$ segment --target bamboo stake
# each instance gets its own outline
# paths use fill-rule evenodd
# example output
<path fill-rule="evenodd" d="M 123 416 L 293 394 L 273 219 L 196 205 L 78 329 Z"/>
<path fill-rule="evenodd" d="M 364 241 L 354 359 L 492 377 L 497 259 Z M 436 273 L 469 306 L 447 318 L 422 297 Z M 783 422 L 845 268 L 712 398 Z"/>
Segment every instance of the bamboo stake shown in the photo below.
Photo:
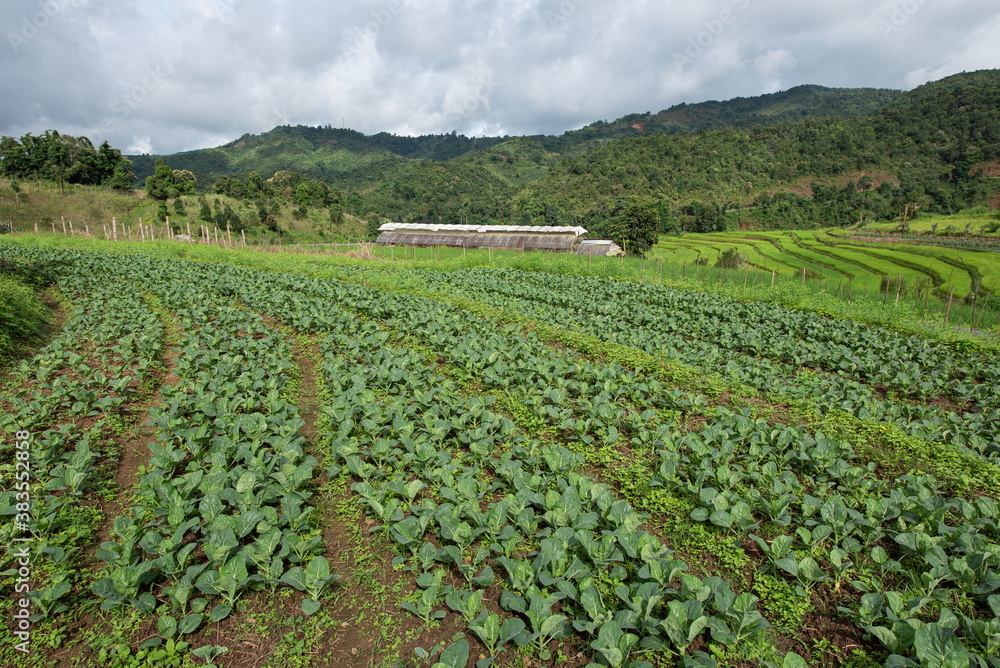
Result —
<path fill-rule="evenodd" d="M 895 304 L 895 307 L 898 307 L 899 300 L 901 292 L 901 272 L 900 272 L 898 277 L 897 288 L 897 292 Z"/>
<path fill-rule="evenodd" d="M 85 224 L 85 229 L 87 237 L 90 237 L 89 226 L 89 224 Z"/>
<path fill-rule="evenodd" d="M 219 227 L 215 226 L 215 232 L 214 230 L 215 238 L 215 245 L 219 246 L 219 241 L 218 228 Z"/>
<path fill-rule="evenodd" d="M 105 224 L 102 224 L 103 229 L 106 240 L 106 241 L 110 241 L 107 228 Z M 36 228 L 37 230 L 37 225 Z"/>
<path fill-rule="evenodd" d="M 36 236 L 37 238 L 39 235 L 38 226 L 37 221 L 34 224 L 34 228 Z"/>
<path fill-rule="evenodd" d="M 979 284 L 977 280 L 976 287 L 972 315 L 970 326 L 970 333 L 974 332 L 976 317 L 976 312 L 978 300 Z"/>
<path fill-rule="evenodd" d="M 979 329 L 979 324 L 985 314 L 987 310 L 989 301 L 992 293 L 987 293 L 986 300 L 984 304 L 984 309 L 981 309 L 979 319 L 974 323 L 975 329 Z"/>
<path fill-rule="evenodd" d="M 945 323 L 948 324 L 950 323 L 950 313 L 954 292 L 954 285 L 952 285 L 951 289 L 948 303 L 945 316 Z"/>
<path fill-rule="evenodd" d="M 246 244 L 245 237 L 245 231 L 243 230 L 241 230 L 241 235 L 242 245 L 244 248 Z"/>
<path fill-rule="evenodd" d="M 62 226 L 64 235 L 68 234 L 67 233 L 65 218 L 64 216 L 61 216 Z"/>
<path fill-rule="evenodd" d="M 113 228 L 112 226 L 114 242 L 118 241 L 116 218 L 113 217 Z"/>
<path fill-rule="evenodd" d="M 186 223 L 187 227 L 187 234 L 190 239 L 191 236 L 191 232 L 190 221 L 189 221 Z"/>
<path fill-rule="evenodd" d="M 52 231 L 54 235 L 56 232 L 54 224 L 54 222 L 50 225 L 52 226 Z"/>

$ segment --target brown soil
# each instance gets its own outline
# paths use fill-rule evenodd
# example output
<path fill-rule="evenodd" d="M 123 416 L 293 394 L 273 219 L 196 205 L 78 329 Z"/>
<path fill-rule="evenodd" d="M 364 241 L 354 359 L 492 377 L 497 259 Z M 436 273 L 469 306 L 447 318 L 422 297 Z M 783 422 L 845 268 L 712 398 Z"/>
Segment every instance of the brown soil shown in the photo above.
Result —
<path fill-rule="evenodd" d="M 139 414 L 138 423 L 124 436 L 115 436 L 114 439 L 118 446 L 119 456 L 117 471 L 114 476 L 115 486 L 119 493 L 116 499 L 110 502 L 101 502 L 102 511 L 105 517 L 105 524 L 95 530 L 98 545 L 109 538 L 114 519 L 124 513 L 130 501 L 130 491 L 138 481 L 138 469 L 149 460 L 150 452 L 148 444 L 156 439 L 157 428 L 150 423 L 149 414 L 151 408 L 162 404 L 162 387 L 167 386 L 176 386 L 181 380 L 174 372 L 177 366 L 176 360 L 181 354 L 171 344 L 176 338 L 176 324 L 164 322 L 166 343 L 160 362 L 161 369 L 155 373 L 155 386 L 157 390 L 149 400 L 138 405 L 126 405 L 123 409 L 123 413 Z"/>

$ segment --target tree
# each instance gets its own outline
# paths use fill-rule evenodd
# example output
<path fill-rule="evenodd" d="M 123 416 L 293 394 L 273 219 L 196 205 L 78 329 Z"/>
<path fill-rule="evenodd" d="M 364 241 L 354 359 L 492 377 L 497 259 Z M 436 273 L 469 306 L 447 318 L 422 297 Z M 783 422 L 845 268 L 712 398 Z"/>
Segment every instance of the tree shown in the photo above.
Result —
<path fill-rule="evenodd" d="M 199 214 L 199 218 L 207 223 L 213 223 L 213 214 L 211 208 L 206 199 L 202 199 Z"/>
<path fill-rule="evenodd" d="M 157 219 L 165 222 L 169 214 L 168 213 L 167 205 L 165 199 L 159 201 L 157 215 Z"/>
<path fill-rule="evenodd" d="M 247 195 L 252 198 L 256 198 L 264 194 L 264 183 L 261 177 L 255 172 L 251 172 L 244 181 L 244 185 Z"/>
<path fill-rule="evenodd" d="M 174 211 L 178 216 L 182 216 L 186 215 L 184 205 L 183 200 L 179 197 L 174 200 Z"/>
<path fill-rule="evenodd" d="M 626 200 L 619 200 L 612 212 L 612 217 L 610 228 L 613 240 L 623 246 L 627 253 L 640 257 L 644 257 L 646 252 L 657 242 L 659 222 L 658 202 L 654 200 L 640 200 L 634 196 Z"/>
<path fill-rule="evenodd" d="M 193 173 L 188 170 L 182 169 L 180 170 L 172 170 L 174 186 L 180 194 L 194 195 L 197 184 L 197 179 Z"/>
<path fill-rule="evenodd" d="M 147 195 L 156 200 L 164 200 L 177 196 L 178 192 L 174 184 L 174 173 L 162 159 L 158 158 L 155 163 L 154 171 L 154 175 L 147 177 L 145 184 Z"/>
<path fill-rule="evenodd" d="M 134 179 L 134 175 L 123 166 L 121 165 L 115 167 L 112 176 L 106 181 L 105 185 L 117 191 L 124 191 L 128 190 L 132 187 L 132 183 Z"/>

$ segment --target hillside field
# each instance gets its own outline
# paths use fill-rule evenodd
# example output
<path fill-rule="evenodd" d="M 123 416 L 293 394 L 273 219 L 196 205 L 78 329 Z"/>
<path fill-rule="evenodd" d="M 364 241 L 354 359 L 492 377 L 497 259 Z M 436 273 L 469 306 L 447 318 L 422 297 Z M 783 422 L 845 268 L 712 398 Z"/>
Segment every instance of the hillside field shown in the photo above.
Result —
<path fill-rule="evenodd" d="M 156 235 L 166 234 L 165 221 L 157 219 L 158 202 L 148 198 L 139 190 L 125 194 L 103 188 L 68 185 L 61 191 L 54 182 L 20 182 L 18 194 L 13 190 L 11 180 L 0 178 L 0 223 L 11 221 L 16 232 L 33 234 L 37 224 L 39 234 L 64 236 L 62 225 L 66 224 L 66 235 L 87 238 L 98 240 L 112 234 L 112 225 L 127 226 L 134 238 L 139 239 L 138 226 L 154 224 Z M 219 194 L 205 194 L 204 198 L 209 204 L 214 221 L 210 224 L 200 216 L 200 196 L 186 195 L 170 200 L 167 208 L 169 221 L 177 233 L 186 233 L 189 228 L 198 237 L 200 225 L 209 225 L 213 231 L 219 224 L 214 219 L 221 213 L 224 217 L 228 207 L 241 222 L 232 224 L 230 231 L 238 237 L 243 226 L 248 243 L 347 243 L 366 239 L 369 234 L 367 221 L 345 211 L 339 221 L 332 220 L 328 208 L 306 207 L 304 215 L 298 212 L 299 206 L 289 201 L 277 201 L 270 204 L 269 213 L 274 217 L 274 231 L 261 224 L 256 203 Z M 176 201 L 181 201 L 182 214 L 178 212 Z"/>
<path fill-rule="evenodd" d="M 0 605 L 9 630 L 31 640 L 28 654 L 4 642 L 0 662 L 6 666 L 384 666 L 485 667 L 942 666 L 1000 668 L 1000 430 L 1000 369 L 997 337 L 972 336 L 926 318 L 917 305 L 796 286 L 794 262 L 838 251 L 837 276 L 857 275 L 859 265 L 899 261 L 822 232 L 767 241 L 766 262 L 788 269 L 772 287 L 764 268 L 680 276 L 674 263 L 513 253 L 359 258 L 343 255 L 257 252 L 168 242 L 124 243 L 20 235 L 0 246 L 7 278 L 43 291 L 54 329 L 36 334 L 36 349 L 0 370 L 0 542 L 0 581 L 7 590 L 25 583 L 25 601 L 6 595 Z M 663 241 L 660 253 L 722 253 L 731 242 L 752 250 L 762 238 L 691 238 Z"/>

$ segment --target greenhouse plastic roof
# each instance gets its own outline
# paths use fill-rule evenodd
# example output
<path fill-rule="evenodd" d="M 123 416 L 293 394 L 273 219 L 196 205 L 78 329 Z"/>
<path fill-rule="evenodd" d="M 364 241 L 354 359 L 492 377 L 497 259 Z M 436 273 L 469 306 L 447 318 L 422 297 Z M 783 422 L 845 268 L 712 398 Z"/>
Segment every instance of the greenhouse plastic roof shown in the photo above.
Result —
<path fill-rule="evenodd" d="M 438 232 L 445 234 L 468 233 L 486 234 L 491 233 L 507 234 L 514 233 L 543 234 L 572 234 L 576 236 L 581 236 L 587 234 L 587 229 L 577 226 L 573 227 L 565 226 L 522 226 L 500 225 L 458 225 L 407 223 L 385 223 L 377 231 L 384 232 L 415 231 Z"/>

